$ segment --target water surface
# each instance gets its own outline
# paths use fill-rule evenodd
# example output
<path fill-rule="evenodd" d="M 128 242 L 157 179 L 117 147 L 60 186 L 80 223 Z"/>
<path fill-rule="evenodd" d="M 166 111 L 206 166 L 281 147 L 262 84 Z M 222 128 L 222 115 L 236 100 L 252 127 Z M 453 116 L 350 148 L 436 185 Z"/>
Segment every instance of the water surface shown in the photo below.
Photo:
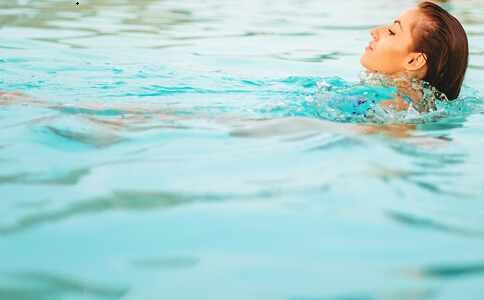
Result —
<path fill-rule="evenodd" d="M 48 101 L 46 105 L 28 101 L 0 106 L 0 299 L 336 299 L 340 300 L 385 299 L 480 299 L 484 293 L 484 179 L 483 175 L 484 119 L 482 102 L 484 89 L 484 4 L 480 1 L 452 1 L 442 4 L 462 22 L 468 34 L 471 56 L 462 98 L 433 117 L 419 122 L 395 122 L 388 124 L 355 124 L 336 122 L 321 112 L 321 86 L 337 77 L 345 83 L 356 84 L 361 67 L 358 60 L 370 38 L 369 28 L 392 22 L 403 10 L 417 3 L 413 1 L 242 1 L 79 1 L 79 6 L 67 1 L 5 0 L 0 5 L 0 90 L 17 91 Z"/>

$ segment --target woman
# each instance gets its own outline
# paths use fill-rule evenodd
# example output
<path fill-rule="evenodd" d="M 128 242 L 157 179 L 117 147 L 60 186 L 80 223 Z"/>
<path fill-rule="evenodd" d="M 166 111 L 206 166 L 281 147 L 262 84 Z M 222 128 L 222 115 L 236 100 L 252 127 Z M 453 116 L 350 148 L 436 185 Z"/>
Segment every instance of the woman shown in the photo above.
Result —
<path fill-rule="evenodd" d="M 364 79 L 366 84 L 372 85 L 385 85 L 389 82 L 397 88 L 397 93 L 391 95 L 385 94 L 385 99 L 392 99 L 378 101 L 381 106 L 392 106 L 399 110 L 407 110 L 411 106 L 421 112 L 433 110 L 435 99 L 446 100 L 453 100 L 458 97 L 467 67 L 468 59 L 468 44 L 466 34 L 460 23 L 453 16 L 436 4 L 429 2 L 424 2 L 416 7 L 408 9 L 397 18 L 392 24 L 372 29 L 370 33 L 373 38 L 360 60 L 361 64 L 369 70 L 378 72 L 385 80 L 376 81 L 370 76 Z M 14 102 L 26 102 L 25 96 L 13 93 L 0 92 L 0 104 L 6 104 Z M 140 111 L 136 108 L 121 107 L 115 107 L 127 112 Z M 375 103 L 375 99 L 356 98 L 357 105 L 369 100 Z M 84 104 L 83 109 L 93 109 L 92 105 Z M 64 110 L 63 106 L 49 106 Z M 431 91 L 432 97 L 428 97 L 428 91 Z M 37 104 L 47 103 L 36 100 Z M 97 103 L 94 110 L 99 110 Z"/>
<path fill-rule="evenodd" d="M 397 18 L 392 24 L 371 29 L 370 33 L 373 38 L 370 42 L 360 60 L 361 64 L 369 70 L 384 72 L 388 74 L 398 74 L 402 72 L 407 74 L 414 78 L 424 81 L 423 86 L 425 87 L 429 85 L 435 88 L 436 98 L 452 100 L 458 98 L 468 64 L 468 43 L 466 34 L 459 21 L 438 5 L 430 2 L 424 2 L 416 7 L 408 9 Z M 404 84 L 400 91 L 407 96 L 414 102 L 416 107 L 419 111 L 432 109 L 433 103 L 422 103 L 418 91 L 406 88 Z M 380 105 L 394 105 L 398 110 L 406 109 L 411 105 L 398 94 L 395 100 L 381 101 Z"/>

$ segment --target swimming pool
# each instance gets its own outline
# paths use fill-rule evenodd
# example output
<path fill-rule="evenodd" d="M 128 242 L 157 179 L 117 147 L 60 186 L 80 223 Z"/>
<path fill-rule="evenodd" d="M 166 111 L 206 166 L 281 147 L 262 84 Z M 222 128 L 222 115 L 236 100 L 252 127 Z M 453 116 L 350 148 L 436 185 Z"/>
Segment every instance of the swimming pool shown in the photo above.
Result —
<path fill-rule="evenodd" d="M 484 299 L 484 129 L 484 3 L 480 1 L 452 1 L 444 4 L 462 23 L 468 34 L 471 56 L 461 102 L 431 122 L 367 127 L 367 134 L 317 116 L 318 88 L 337 77 L 355 83 L 360 70 L 359 58 L 370 38 L 369 29 L 392 21 L 415 1 L 229 1 L 187 1 L 115 0 L 67 1 L 5 0 L 0 5 L 0 90 L 19 91 L 56 105 L 54 109 L 30 103 L 0 106 L 0 299 L 420 299 Z"/>

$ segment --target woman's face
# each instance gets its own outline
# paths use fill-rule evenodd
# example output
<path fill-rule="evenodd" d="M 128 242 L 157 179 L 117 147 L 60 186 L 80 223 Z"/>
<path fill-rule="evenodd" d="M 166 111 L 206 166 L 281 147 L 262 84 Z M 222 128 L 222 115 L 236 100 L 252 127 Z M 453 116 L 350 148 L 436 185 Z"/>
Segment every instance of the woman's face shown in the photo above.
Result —
<path fill-rule="evenodd" d="M 412 31 L 413 24 L 418 20 L 419 14 L 417 7 L 408 9 L 399 16 L 392 24 L 375 28 L 369 31 L 373 39 L 366 48 L 365 52 L 360 59 L 361 64 L 367 69 L 375 71 L 382 71 L 390 74 L 398 72 L 405 72 L 407 60 L 412 60 L 409 56 L 410 52 L 410 46 L 413 40 Z"/>

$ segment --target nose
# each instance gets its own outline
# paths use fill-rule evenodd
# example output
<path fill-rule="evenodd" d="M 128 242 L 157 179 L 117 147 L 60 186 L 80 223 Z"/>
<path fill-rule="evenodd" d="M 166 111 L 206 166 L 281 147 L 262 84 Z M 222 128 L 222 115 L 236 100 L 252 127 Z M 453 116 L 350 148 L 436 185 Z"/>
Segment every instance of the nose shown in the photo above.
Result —
<path fill-rule="evenodd" d="M 370 30 L 370 35 L 374 38 L 372 39 L 377 40 L 379 37 L 379 33 L 380 29 L 384 27 L 385 26 L 379 26 L 381 27 L 377 27 Z"/>
<path fill-rule="evenodd" d="M 374 40 L 376 39 L 377 29 L 378 28 L 374 28 L 370 30 L 370 34 Z"/>

